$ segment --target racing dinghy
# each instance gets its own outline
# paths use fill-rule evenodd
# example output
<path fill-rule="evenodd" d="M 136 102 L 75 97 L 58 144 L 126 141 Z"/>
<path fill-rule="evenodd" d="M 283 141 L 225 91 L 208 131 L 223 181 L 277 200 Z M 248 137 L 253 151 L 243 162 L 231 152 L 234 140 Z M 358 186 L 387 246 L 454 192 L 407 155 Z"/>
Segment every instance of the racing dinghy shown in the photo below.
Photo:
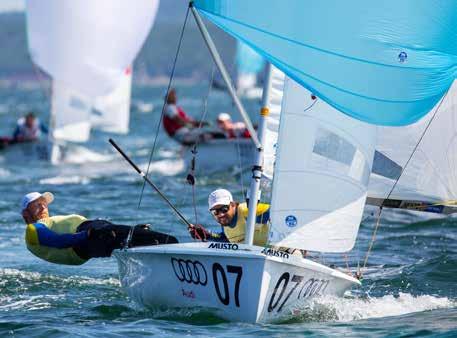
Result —
<path fill-rule="evenodd" d="M 228 320 L 243 322 L 270 322 L 280 320 L 293 314 L 301 308 L 313 297 L 320 295 L 329 295 L 342 296 L 346 290 L 361 284 L 358 280 L 342 272 L 294 255 L 272 249 L 232 243 L 186 243 L 134 248 L 115 252 L 119 267 L 120 281 L 130 298 L 150 308 L 164 306 L 171 307 L 198 307 L 212 309 L 219 316 Z"/>
<path fill-rule="evenodd" d="M 293 256 L 279 249 L 284 247 L 326 253 L 345 253 L 353 249 L 362 218 L 377 141 L 378 126 L 396 126 L 400 128 L 417 121 L 437 106 L 452 84 L 457 49 L 449 50 L 457 34 L 452 18 L 456 6 L 449 2 L 438 8 L 432 3 L 419 9 L 413 0 L 404 1 L 393 10 L 386 4 L 359 2 L 355 5 L 295 1 L 266 7 L 264 1 L 218 0 L 210 1 L 196 0 L 189 6 L 231 95 L 249 130 L 256 148 L 249 198 L 249 213 L 246 223 L 244 243 L 199 243 L 164 245 L 115 251 L 122 286 L 132 298 L 144 306 L 201 307 L 215 309 L 221 317 L 231 320 L 251 322 L 267 322 L 284 320 L 294 316 L 315 297 L 326 295 L 340 296 L 361 282 L 350 275 L 300 256 Z M 272 68 L 266 73 L 258 133 L 253 130 L 252 125 L 234 92 L 231 82 L 199 13 L 203 14 L 221 28 L 247 44 L 285 74 L 280 117 L 275 124 L 275 138 L 268 132 L 269 100 L 272 89 Z M 267 163 L 272 163 L 272 190 L 268 247 L 253 246 L 257 203 L 262 172 Z M 411 37 L 422 49 L 409 49 Z M 329 23 L 325 31 L 321 29 L 322 22 Z M 148 176 L 136 169 L 147 182 Z M 437 15 L 438 20 L 431 20 L 430 15 Z M 358 20 L 346 20 L 352 16 Z"/>
<path fill-rule="evenodd" d="M 252 160 L 255 155 L 255 144 L 248 138 L 224 138 L 222 139 L 214 139 L 199 143 L 197 149 L 197 153 L 195 165 L 195 170 L 198 175 L 207 175 L 216 173 L 225 172 L 230 169 L 234 169 L 238 173 L 249 172 L 248 168 L 252 165 Z M 272 177 L 272 173 L 275 157 L 279 119 L 283 95 L 283 90 L 285 77 L 283 72 L 273 66 L 270 66 L 270 84 L 267 104 L 269 108 L 269 114 L 266 118 L 265 136 L 265 151 L 264 155 L 265 167 L 265 173 L 268 178 Z M 194 156 L 193 147 L 183 147 L 182 151 L 185 164 L 190 168 Z"/>

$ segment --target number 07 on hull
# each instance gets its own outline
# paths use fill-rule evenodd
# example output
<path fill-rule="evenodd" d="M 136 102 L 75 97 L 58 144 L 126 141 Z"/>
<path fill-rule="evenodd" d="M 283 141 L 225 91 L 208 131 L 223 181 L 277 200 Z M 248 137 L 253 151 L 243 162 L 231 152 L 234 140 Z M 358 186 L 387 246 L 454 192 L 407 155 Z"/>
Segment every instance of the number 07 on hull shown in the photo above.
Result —
<path fill-rule="evenodd" d="M 322 295 L 342 296 L 344 292 L 354 286 L 360 285 L 359 281 L 341 272 L 306 259 L 269 249 L 238 244 L 204 243 L 190 243 L 129 249 L 125 251 L 120 250 L 115 252 L 119 267 L 121 284 L 131 298 L 140 304 L 150 308 L 164 307 L 199 307 L 213 310 L 219 316 L 227 320 L 249 322 L 268 322 L 284 320 L 296 314 L 311 298 Z"/>

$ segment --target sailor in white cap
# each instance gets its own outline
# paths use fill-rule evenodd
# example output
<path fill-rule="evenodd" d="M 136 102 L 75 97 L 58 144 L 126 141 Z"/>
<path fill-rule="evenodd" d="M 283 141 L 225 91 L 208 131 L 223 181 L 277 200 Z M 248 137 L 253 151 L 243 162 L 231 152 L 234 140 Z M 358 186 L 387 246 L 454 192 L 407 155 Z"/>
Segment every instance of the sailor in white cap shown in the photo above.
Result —
<path fill-rule="evenodd" d="M 221 225 L 222 232 L 218 233 L 206 230 L 202 225 L 193 225 L 188 229 L 192 237 L 204 241 L 212 241 L 223 242 L 240 243 L 244 241 L 245 237 L 245 232 L 246 222 L 248 215 L 248 210 L 247 203 L 241 203 L 234 201 L 231 193 L 225 189 L 217 189 L 210 194 L 208 198 L 208 208 L 217 222 Z M 270 215 L 269 214 L 269 204 L 258 203 L 257 207 L 255 231 L 254 236 L 254 244 L 262 246 L 266 244 L 268 236 Z"/>
<path fill-rule="evenodd" d="M 249 138 L 250 136 L 245 124 L 242 122 L 233 122 L 230 114 L 226 113 L 220 113 L 217 118 L 216 122 L 218 127 L 224 134 L 226 138 Z"/>

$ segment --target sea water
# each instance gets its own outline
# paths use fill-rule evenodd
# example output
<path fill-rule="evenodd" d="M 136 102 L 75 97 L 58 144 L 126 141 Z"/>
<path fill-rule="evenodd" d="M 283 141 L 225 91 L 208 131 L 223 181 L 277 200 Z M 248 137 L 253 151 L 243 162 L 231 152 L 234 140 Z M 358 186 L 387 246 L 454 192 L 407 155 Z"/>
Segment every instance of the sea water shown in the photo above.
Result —
<path fill-rule="evenodd" d="M 39 260 L 26 249 L 24 242 L 24 227 L 19 210 L 21 196 L 30 191 L 52 191 L 56 198 L 50 209 L 51 215 L 77 213 L 89 218 L 103 218 L 121 224 L 151 223 L 154 230 L 172 233 L 182 241 L 191 241 L 184 226 L 149 187 L 145 187 L 141 204 L 138 208 L 142 185 L 141 179 L 110 146 L 107 138 L 112 137 L 145 171 L 148 166 L 150 153 L 160 116 L 166 86 L 134 86 L 130 134 L 120 136 L 93 131 L 90 142 L 77 147 L 65 163 L 57 166 L 34 160 L 7 161 L 0 152 L 0 336 L 50 337 L 65 336 L 92 336 L 115 337 L 156 335 L 161 336 L 301 336 L 305 335 L 328 336 L 372 336 L 457 335 L 457 220 L 451 217 L 428 217 L 408 212 L 384 211 L 377 239 L 365 273 L 362 287 L 348 292 L 344 298 L 323 297 L 315 300 L 297 317 L 284 323 L 263 325 L 226 322 L 207 310 L 193 309 L 146 310 L 133 303 L 120 288 L 115 259 L 94 259 L 81 266 L 61 266 Z M 186 183 L 185 163 L 181 160 L 179 146 L 167 137 L 160 128 L 153 160 L 150 166 L 151 178 L 191 221 L 195 220 L 192 187 Z M 36 110 L 46 122 L 50 102 L 41 84 L 23 86 L 19 84 L 2 84 L 0 91 L 0 134 L 10 134 L 17 118 L 29 110 Z M 199 222 L 214 230 L 219 230 L 207 211 L 207 194 L 220 186 L 229 189 L 241 200 L 244 186 L 228 167 L 227 172 L 214 176 L 197 176 L 195 203 Z M 176 84 L 180 106 L 196 118 L 202 117 L 207 84 Z M 349 255 L 349 266 L 354 269 L 362 262 L 370 240 L 375 220 L 368 209 L 355 248 Z M 225 93 L 210 92 L 207 119 L 213 121 L 219 112 L 233 112 L 233 118 L 238 119 L 230 100 Z M 346 267 L 345 258 L 338 256 L 317 256 L 319 261 Z M 255 116 L 259 102 L 245 101 L 251 116 Z"/>

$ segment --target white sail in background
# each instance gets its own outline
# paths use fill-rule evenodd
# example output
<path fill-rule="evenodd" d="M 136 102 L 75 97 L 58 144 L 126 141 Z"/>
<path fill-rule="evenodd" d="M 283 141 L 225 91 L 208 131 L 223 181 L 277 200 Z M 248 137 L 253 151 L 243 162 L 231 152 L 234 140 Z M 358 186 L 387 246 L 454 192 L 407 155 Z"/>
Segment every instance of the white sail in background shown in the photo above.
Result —
<path fill-rule="evenodd" d="M 267 106 L 269 109 L 269 114 L 266 119 L 264 154 L 264 169 L 263 173 L 267 178 L 272 179 L 273 177 L 274 165 L 276 157 L 276 148 L 278 136 L 280 117 L 283 94 L 284 83 L 285 77 L 284 73 L 272 65 L 270 67 L 271 76 L 271 85 L 269 98 Z"/>
<path fill-rule="evenodd" d="M 271 223 L 270 243 L 281 246 L 326 252 L 345 252 L 351 250 L 355 242 L 365 203 L 376 138 L 376 127 L 351 118 L 336 110 L 287 77 L 285 83 L 273 184 L 273 190 L 271 206 Z"/>
<path fill-rule="evenodd" d="M 373 166 L 373 173 L 370 179 L 369 196 L 376 198 L 386 198 L 393 186 L 396 179 L 401 175 L 397 185 L 389 198 L 435 202 L 457 199 L 457 148 L 457 85 L 455 81 L 448 92 L 440 102 L 434 107 L 430 113 L 414 124 L 402 127 L 378 127 L 378 138 L 376 148 L 377 152 Z M 430 125 L 425 134 L 423 133 L 431 120 Z M 414 149 L 419 142 L 418 146 L 413 155 Z M 410 162 L 405 166 L 411 156 Z"/>
<path fill-rule="evenodd" d="M 131 94 L 132 78 L 132 72 L 130 67 L 126 69 L 126 70 L 119 84 L 115 90 L 109 94 L 95 99 L 91 117 L 91 123 L 94 128 L 109 132 L 124 134 L 128 133 L 129 126 Z"/>
<path fill-rule="evenodd" d="M 52 89 L 51 112 L 51 125 L 52 138 L 56 140 L 76 142 L 84 142 L 89 139 L 91 127 L 90 118 L 92 103 L 90 99 L 82 94 L 65 86 L 57 81 L 53 81 Z"/>
<path fill-rule="evenodd" d="M 93 97 L 107 94 L 115 89 L 124 75 L 124 70 L 132 63 L 148 34 L 155 18 L 159 2 L 158 0 L 136 0 L 132 2 L 119 0 L 27 0 L 27 17 L 29 49 L 33 62 L 46 72 L 54 79 L 75 90 Z"/>

